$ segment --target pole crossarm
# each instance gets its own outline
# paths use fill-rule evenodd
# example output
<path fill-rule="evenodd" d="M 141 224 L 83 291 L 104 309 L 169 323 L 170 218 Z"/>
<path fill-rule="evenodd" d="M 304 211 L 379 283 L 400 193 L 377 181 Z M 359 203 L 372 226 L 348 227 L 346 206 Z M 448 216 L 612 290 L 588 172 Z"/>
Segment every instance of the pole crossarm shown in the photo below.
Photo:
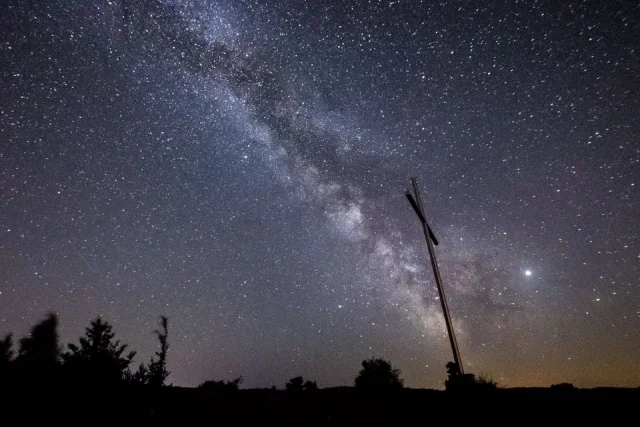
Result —
<path fill-rule="evenodd" d="M 433 244 L 437 246 L 439 243 L 433 232 L 428 224 L 424 215 L 414 198 L 410 191 L 407 191 L 405 194 L 410 203 L 421 222 L 426 225 L 430 238 L 433 242 Z"/>

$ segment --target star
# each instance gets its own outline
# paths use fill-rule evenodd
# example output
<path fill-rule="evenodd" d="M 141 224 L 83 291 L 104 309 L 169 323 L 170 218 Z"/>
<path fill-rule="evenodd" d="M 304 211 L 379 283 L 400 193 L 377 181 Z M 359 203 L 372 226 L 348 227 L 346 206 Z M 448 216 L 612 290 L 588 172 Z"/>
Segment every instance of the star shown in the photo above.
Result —
<path fill-rule="evenodd" d="M 464 341 L 462 359 L 479 371 L 517 380 L 507 386 L 533 386 L 569 380 L 577 385 L 640 385 L 623 367 L 625 360 L 640 360 L 638 317 L 631 301 L 640 300 L 637 269 L 640 250 L 637 183 L 640 87 L 637 40 L 637 9 L 624 2 L 441 2 L 402 1 L 403 7 L 320 0 L 311 2 L 252 0 L 122 0 L 73 2 L 52 0 L 3 9 L 2 60 L 0 64 L 0 335 L 25 332 L 50 310 L 60 314 L 60 345 L 77 341 L 92 316 L 103 315 L 133 350 L 139 350 L 136 364 L 153 356 L 153 326 L 161 314 L 170 321 L 169 383 L 194 387 L 206 380 L 228 380 L 231 369 L 246 378 L 245 387 L 282 387 L 288 375 L 318 373 L 322 386 L 351 384 L 359 356 L 378 354 L 399 365 L 410 387 L 442 388 L 444 363 L 452 355 L 439 345 L 446 328 L 421 226 L 403 195 L 415 175 L 429 223 L 440 244 L 435 248 L 452 321 Z M 598 314 L 616 321 L 616 331 L 589 327 L 566 314 L 592 312 L 596 295 Z M 604 361 L 563 372 L 559 367 L 574 348 L 594 349 L 589 358 Z M 280 349 L 300 347 L 311 358 L 292 367 Z M 542 367 L 534 357 L 553 354 Z M 615 351 L 593 343 L 616 342 Z M 420 368 L 432 366 L 426 378 Z"/>

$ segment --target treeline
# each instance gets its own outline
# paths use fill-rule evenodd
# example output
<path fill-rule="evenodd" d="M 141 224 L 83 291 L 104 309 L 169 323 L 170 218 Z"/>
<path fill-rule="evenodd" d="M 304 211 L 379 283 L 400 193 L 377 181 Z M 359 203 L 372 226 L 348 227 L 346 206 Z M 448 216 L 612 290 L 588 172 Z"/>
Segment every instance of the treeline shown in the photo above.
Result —
<path fill-rule="evenodd" d="M 65 350 L 59 343 L 57 315 L 50 313 L 41 321 L 31 328 L 29 335 L 19 340 L 16 354 L 12 334 L 7 334 L 0 342 L 0 387 L 11 385 L 27 386 L 53 384 L 63 384 L 73 386 L 101 386 L 131 385 L 158 388 L 164 386 L 170 373 L 167 369 L 168 346 L 168 318 L 160 315 L 159 328 L 154 331 L 158 342 L 158 349 L 147 363 L 142 363 L 135 369 L 131 368 L 136 352 L 128 350 L 128 346 L 117 340 L 111 324 L 100 317 L 93 319 L 77 343 L 68 343 Z M 370 390 L 392 390 L 404 388 L 404 383 L 400 371 L 385 359 L 372 358 L 362 361 L 362 368 L 355 378 L 354 384 L 357 389 Z M 497 383 L 481 375 L 477 380 L 473 374 L 462 374 L 456 363 L 450 362 L 447 366 L 448 379 L 445 383 L 447 390 L 478 389 L 496 389 Z M 240 377 L 230 381 L 210 380 L 202 383 L 198 389 L 220 393 L 236 392 L 243 381 Z M 284 386 L 287 392 L 311 392 L 318 389 L 317 383 L 298 376 L 289 380 Z"/>
<path fill-rule="evenodd" d="M 128 345 L 116 340 L 111 324 L 99 317 L 91 321 L 77 344 L 70 343 L 65 350 L 59 343 L 58 326 L 58 317 L 51 312 L 41 321 L 31 328 L 29 335 L 19 340 L 17 354 L 14 349 L 13 334 L 7 334 L 0 342 L 0 382 L 1 386 L 14 385 L 23 385 L 27 386 L 52 384 L 79 385 L 96 385 L 105 386 L 123 384 L 132 384 L 156 387 L 163 386 L 170 373 L 167 369 L 168 337 L 168 318 L 160 316 L 159 329 L 154 331 L 158 340 L 159 348 L 147 364 L 141 363 L 135 371 L 130 368 L 137 352 L 128 350 Z"/>
<path fill-rule="evenodd" d="M 12 333 L 7 334 L 0 342 L 0 387 L 15 386 L 54 385 L 63 384 L 71 386 L 105 386 L 128 385 L 155 387 L 163 387 L 170 373 L 167 369 L 167 359 L 169 347 L 168 318 L 160 315 L 159 328 L 154 331 L 158 342 L 158 349 L 147 363 L 142 363 L 135 369 L 131 369 L 136 351 L 130 351 L 127 345 L 116 339 L 111 324 L 100 317 L 93 319 L 77 343 L 68 343 L 65 349 L 59 342 L 57 315 L 51 313 L 30 329 L 29 335 L 18 340 L 16 352 Z M 355 380 L 355 387 L 366 389 L 396 389 L 404 387 L 400 371 L 383 359 L 372 358 L 362 362 L 362 368 Z M 228 393 L 239 390 L 242 377 L 230 381 L 214 380 L 205 381 L 198 388 L 207 391 Z M 289 380 L 285 385 L 286 392 L 311 392 L 319 389 L 317 383 L 298 376 Z"/>

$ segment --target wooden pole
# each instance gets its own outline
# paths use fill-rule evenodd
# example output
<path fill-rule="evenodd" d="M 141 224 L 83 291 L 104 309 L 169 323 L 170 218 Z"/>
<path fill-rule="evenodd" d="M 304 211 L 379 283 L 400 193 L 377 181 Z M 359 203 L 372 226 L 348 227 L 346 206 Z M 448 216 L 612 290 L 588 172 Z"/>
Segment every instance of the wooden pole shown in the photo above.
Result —
<path fill-rule="evenodd" d="M 461 357 L 459 351 L 458 346 L 449 311 L 436 258 L 434 244 L 439 244 L 427 222 L 416 178 L 411 178 L 415 199 L 411 192 L 407 191 L 406 195 L 409 201 L 421 222 L 435 279 L 444 316 L 446 326 L 452 351 L 454 360 L 461 374 L 464 374 Z"/>

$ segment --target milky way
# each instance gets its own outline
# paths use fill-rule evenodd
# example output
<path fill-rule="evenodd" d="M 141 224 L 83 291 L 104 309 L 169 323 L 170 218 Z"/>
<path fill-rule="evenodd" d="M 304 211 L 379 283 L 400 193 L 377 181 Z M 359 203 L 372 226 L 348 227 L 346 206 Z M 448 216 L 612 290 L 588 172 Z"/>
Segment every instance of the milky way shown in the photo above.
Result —
<path fill-rule="evenodd" d="M 440 241 L 438 256 L 466 371 L 487 374 L 505 386 L 547 385 L 565 381 L 581 386 L 640 386 L 640 251 L 637 190 L 640 174 L 640 7 L 636 1 L 488 2 L 189 1 L 142 0 L 9 2 L 1 10 L 0 111 L 0 331 L 22 335 L 50 309 L 60 314 L 62 342 L 74 341 L 91 319 L 99 314 L 114 323 L 117 336 L 139 351 L 137 361 L 147 360 L 155 346 L 153 331 L 160 313 L 170 317 L 170 383 L 193 386 L 209 379 L 244 378 L 243 387 L 282 386 L 287 379 L 300 374 L 325 386 L 352 384 L 361 360 L 372 355 L 388 358 L 403 371 L 407 386 L 441 388 L 451 354 L 419 223 L 403 195 L 414 175 L 421 186 L 430 223 Z"/>

